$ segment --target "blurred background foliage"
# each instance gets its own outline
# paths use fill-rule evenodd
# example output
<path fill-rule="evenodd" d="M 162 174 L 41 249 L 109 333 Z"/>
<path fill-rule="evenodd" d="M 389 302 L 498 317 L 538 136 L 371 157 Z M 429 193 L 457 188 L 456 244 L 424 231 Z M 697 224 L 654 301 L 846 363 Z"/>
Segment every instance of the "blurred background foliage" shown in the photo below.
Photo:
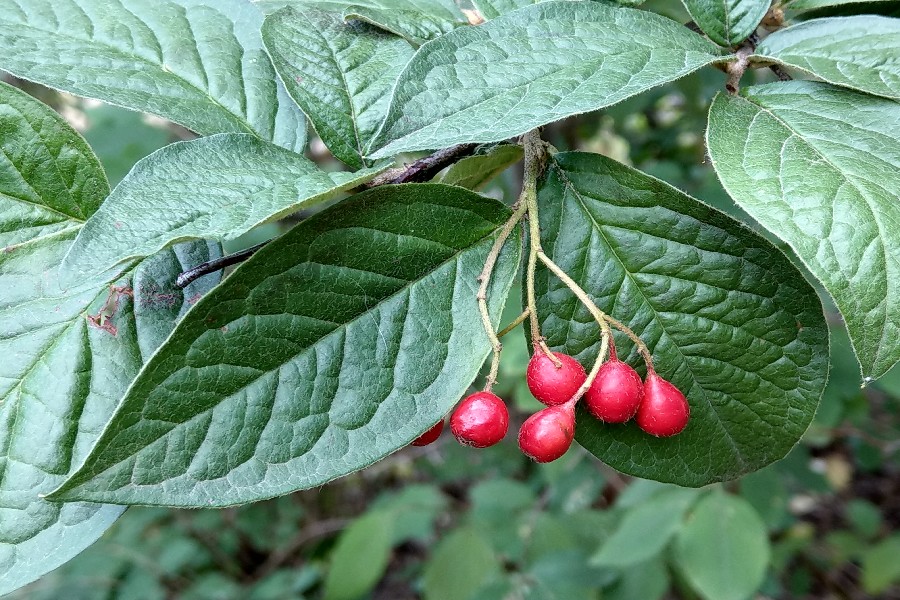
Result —
<path fill-rule="evenodd" d="M 900 477 L 897 456 L 900 446 L 900 371 L 896 369 L 865 389 L 839 314 L 828 307 L 832 333 L 832 367 L 830 381 L 814 423 L 802 441 L 783 461 L 735 482 L 694 490 L 621 476 L 578 448 L 549 466 L 531 463 L 518 452 L 514 439 L 519 424 L 539 406 L 525 387 L 526 345 L 519 330 L 505 338 L 500 383 L 496 389 L 514 408 L 508 441 L 491 449 L 475 450 L 459 447 L 448 433 L 428 448 L 407 448 L 368 469 L 319 488 L 240 508 L 192 511 L 134 507 L 95 545 L 71 562 L 8 598 L 36 600 L 154 599 L 499 600 L 614 600 L 784 598 L 900 598 Z M 725 194 L 705 158 L 703 140 L 708 102 L 723 86 L 723 74 L 706 70 L 598 113 L 549 125 L 544 136 L 558 148 L 598 152 L 635 166 L 749 223 Z M 99 155 L 114 186 L 143 155 L 192 134 L 157 119 L 15 82 L 56 108 L 81 130 Z M 521 164 L 492 181 L 482 192 L 509 201 L 518 191 Z M 252 232 L 228 246 L 232 251 L 271 237 L 289 224 L 277 224 Z M 340 168 L 313 139 L 309 155 L 326 169 Z M 679 3 L 655 2 L 659 11 L 685 21 Z M 518 292 L 512 291 L 506 321 L 518 315 Z M 760 81 L 772 78 L 766 71 L 754 73 Z"/>

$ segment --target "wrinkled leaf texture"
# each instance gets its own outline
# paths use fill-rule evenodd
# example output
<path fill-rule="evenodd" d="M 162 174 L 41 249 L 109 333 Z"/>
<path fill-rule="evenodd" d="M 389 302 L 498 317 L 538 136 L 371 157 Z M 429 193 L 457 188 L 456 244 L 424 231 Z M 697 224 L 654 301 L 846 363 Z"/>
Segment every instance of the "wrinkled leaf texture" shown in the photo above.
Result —
<path fill-rule="evenodd" d="M 900 234 L 900 147 L 896 141 L 900 125 L 900 103 L 838 88 L 823 83 L 794 81 L 745 88 L 739 96 L 717 96 L 711 105 L 707 141 L 714 168 L 730 196 L 767 230 L 788 243 L 833 298 L 843 316 L 866 381 L 880 377 L 900 360 Z"/>
<path fill-rule="evenodd" d="M 828 339 L 822 308 L 815 291 L 781 252 L 742 224 L 654 178 L 602 156 L 582 153 L 555 154 L 539 188 L 543 245 L 548 255 L 578 282 L 601 308 L 633 329 L 650 348 L 658 372 L 673 383 L 689 398 L 692 419 L 685 430 L 673 438 L 656 438 L 643 433 L 634 422 L 623 425 L 605 424 L 580 411 L 575 438 L 588 450 L 613 467 L 631 475 L 693 487 L 733 479 L 780 459 L 797 443 L 813 417 L 828 374 Z M 542 268 L 536 280 L 542 331 L 551 345 L 591 365 L 599 348 L 599 328 L 570 291 Z M 644 368 L 626 337 L 616 334 L 620 354 L 643 374 Z"/>
<path fill-rule="evenodd" d="M 368 465 L 406 445 L 444 416 L 471 384 L 490 348 L 476 306 L 477 278 L 497 230 L 510 213 L 501 203 L 460 188 L 435 184 L 374 187 L 307 220 L 259 251 L 193 308 L 136 379 L 83 467 L 52 495 L 57 499 L 88 498 L 113 502 L 186 506 L 223 506 L 257 500 L 315 486 Z M 491 290 L 493 318 L 496 322 L 516 270 L 519 242 L 513 237 L 501 257 Z"/>
<path fill-rule="evenodd" d="M 206 276 L 182 292 L 172 285 L 176 274 L 188 265 L 220 255 L 217 245 L 180 246 L 147 261 L 114 283 L 121 293 L 102 280 L 62 288 L 55 273 L 81 224 L 96 210 L 109 190 L 102 168 L 85 141 L 48 107 L 6 84 L 0 84 L 0 347 L 4 360 L 0 362 L 0 594 L 14 590 L 67 561 L 93 542 L 120 515 L 122 507 L 83 503 L 57 504 L 39 498 L 62 482 L 72 468 L 82 461 L 144 359 L 171 330 L 175 320 L 190 303 L 218 280 L 218 275 Z"/>
<path fill-rule="evenodd" d="M 263 48 L 260 33 L 263 17 L 258 8 L 243 0 L 25 0 L 0 0 L 0 68 L 24 79 L 83 96 L 165 117 L 202 135 L 227 132 L 248 133 L 292 150 L 302 152 L 306 142 L 305 119 L 278 81 Z"/>

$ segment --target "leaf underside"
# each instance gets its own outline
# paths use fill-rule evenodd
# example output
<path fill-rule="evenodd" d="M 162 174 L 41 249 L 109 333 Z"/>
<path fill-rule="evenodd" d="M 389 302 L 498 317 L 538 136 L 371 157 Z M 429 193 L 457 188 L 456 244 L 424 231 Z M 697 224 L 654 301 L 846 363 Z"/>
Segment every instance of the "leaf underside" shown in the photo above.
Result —
<path fill-rule="evenodd" d="M 286 7 L 304 10 L 308 8 L 333 13 L 347 20 L 360 20 L 371 24 L 385 31 L 404 38 L 416 45 L 440 36 L 468 23 L 467 19 L 453 0 L 260 0 L 254 3 L 268 15 Z"/>
<path fill-rule="evenodd" d="M 371 158 L 388 157 L 400 152 L 441 148 L 460 143 L 501 141 L 552 121 L 611 105 L 638 93 L 686 75 L 720 58 L 718 47 L 675 21 L 644 11 L 595 2 L 544 2 L 508 13 L 479 26 L 460 28 L 422 46 L 405 68 L 395 86 L 388 115 L 372 145 Z"/>
<path fill-rule="evenodd" d="M 375 176 L 381 169 L 362 170 L 356 173 L 323 171 L 307 158 L 245 134 L 222 134 L 167 146 L 139 162 L 85 225 L 63 263 L 62 276 L 67 283 L 98 274 L 127 261 L 148 256 L 174 243 L 195 239 L 231 240 L 259 225 L 276 220 L 303 208 L 312 206 Z"/>
<path fill-rule="evenodd" d="M 476 375 L 490 348 L 474 301 L 478 275 L 495 234 L 509 214 L 504 205 L 460 188 L 435 184 L 376 187 L 311 218 L 261 250 L 198 303 L 142 371 L 82 468 L 53 495 L 59 499 L 89 498 L 113 502 L 189 506 L 222 506 L 252 501 L 318 485 L 368 465 L 410 442 L 441 418 L 457 402 Z M 519 243 L 513 238 L 501 257 L 492 287 L 492 315 L 496 321 L 516 270 Z"/>
<path fill-rule="evenodd" d="M 813 82 L 789 82 L 746 88 L 740 96 L 718 96 L 711 106 L 707 141 L 714 168 L 731 197 L 765 228 L 789 244 L 835 301 L 844 318 L 866 381 L 882 376 L 900 359 L 900 229 L 900 152 L 895 135 L 900 129 L 900 103 Z"/>
<path fill-rule="evenodd" d="M 643 433 L 635 424 L 607 425 L 580 411 L 575 437 L 585 448 L 615 468 L 632 475 L 694 487 L 736 478 L 781 458 L 797 443 L 814 415 L 827 376 L 828 340 L 821 304 L 798 270 L 772 245 L 736 221 L 653 178 L 597 154 L 569 153 L 555 155 L 539 188 L 543 246 L 549 255 L 586 290 L 600 308 L 631 327 L 649 345 L 658 372 L 685 393 L 691 405 L 691 420 L 686 430 L 673 438 L 658 439 Z M 565 286 L 542 269 L 537 274 L 538 311 L 542 329 L 552 347 L 569 353 L 590 366 L 599 348 L 599 331 L 595 322 Z M 621 357 L 643 372 L 631 343 L 622 334 L 615 334 Z"/>
<path fill-rule="evenodd" d="M 871 15 L 828 18 L 811 20 L 774 33 L 766 38 L 756 49 L 753 58 L 767 59 L 800 69 L 830 83 L 893 99 L 900 99 L 900 44 L 900 19 Z"/>
<path fill-rule="evenodd" d="M 179 248 L 143 263 L 136 272 L 144 277 L 117 281 L 114 289 L 103 282 L 61 289 L 55 272 L 84 219 L 90 216 L 110 190 L 101 166 L 87 144 L 54 111 L 12 87 L 0 83 L 0 347 L 4 360 L 0 362 L 0 595 L 12 591 L 64 563 L 97 539 L 122 512 L 122 507 L 83 503 L 55 504 L 38 498 L 60 484 L 74 466 L 82 461 L 141 363 L 141 350 L 147 352 L 174 327 L 174 320 L 189 302 L 218 280 L 217 276 L 207 277 L 183 291 L 174 289 L 173 279 L 185 265 L 178 260 L 205 260 L 218 255 L 215 247 Z"/>
<path fill-rule="evenodd" d="M 306 143 L 305 118 L 280 85 L 263 48 L 259 31 L 264 18 L 257 8 L 242 0 L 0 0 L 0 68 L 24 79 L 83 96 L 165 117 L 202 135 L 227 132 L 249 133 L 291 150 L 302 151 Z"/>

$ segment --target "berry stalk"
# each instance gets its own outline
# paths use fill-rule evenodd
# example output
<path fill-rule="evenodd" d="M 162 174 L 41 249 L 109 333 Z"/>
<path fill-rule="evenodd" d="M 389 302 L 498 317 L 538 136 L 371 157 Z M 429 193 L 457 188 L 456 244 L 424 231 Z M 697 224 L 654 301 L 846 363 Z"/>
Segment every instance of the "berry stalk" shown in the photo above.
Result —
<path fill-rule="evenodd" d="M 546 147 L 537 130 L 533 130 L 522 137 L 525 154 L 525 169 L 521 199 L 526 203 L 528 216 L 530 249 L 526 273 L 526 292 L 528 307 L 530 314 L 530 328 L 532 343 L 546 355 L 558 369 L 562 364 L 547 345 L 540 331 L 536 307 L 535 286 L 534 279 L 538 253 L 542 252 L 540 237 L 540 229 L 537 199 L 537 180 L 543 169 L 546 156 Z"/>
<path fill-rule="evenodd" d="M 527 204 L 520 198 L 514 206 L 513 213 L 501 229 L 488 255 L 483 269 L 478 278 L 480 285 L 476 297 L 484 328 L 490 341 L 493 353 L 490 372 L 486 379 L 485 391 L 490 392 L 494 383 L 496 383 L 499 369 L 499 362 L 502 345 L 491 321 L 487 303 L 487 293 L 493 271 L 500 253 L 508 238 L 527 210 Z"/>
<path fill-rule="evenodd" d="M 608 352 L 611 333 L 608 321 L 608 316 L 600 310 L 583 289 L 551 259 L 541 250 L 536 255 L 545 265 L 552 272 L 566 285 L 588 310 L 597 322 L 601 330 L 601 346 L 592 368 L 584 382 L 566 404 L 573 405 L 587 392 L 594 380 Z"/>

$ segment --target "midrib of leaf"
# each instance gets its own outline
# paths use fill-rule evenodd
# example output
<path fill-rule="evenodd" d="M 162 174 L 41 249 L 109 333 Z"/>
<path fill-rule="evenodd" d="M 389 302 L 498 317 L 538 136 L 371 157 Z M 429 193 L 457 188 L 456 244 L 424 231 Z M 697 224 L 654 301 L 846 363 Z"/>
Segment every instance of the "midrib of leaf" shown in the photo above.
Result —
<path fill-rule="evenodd" d="M 369 317 L 374 310 L 407 293 L 415 285 L 433 273 L 457 261 L 461 254 L 495 236 L 497 227 L 488 234 L 474 241 L 470 245 L 455 252 L 445 260 L 435 266 L 417 279 L 408 282 L 395 292 L 385 297 L 348 321 L 338 324 L 335 328 L 316 339 L 274 369 L 265 370 L 257 369 L 243 365 L 231 365 L 241 369 L 251 369 L 258 371 L 257 375 L 214 404 L 181 422 L 168 422 L 173 426 L 151 441 L 145 440 L 145 447 L 154 443 L 178 427 L 187 425 L 205 417 L 223 402 L 239 394 L 265 377 L 276 374 L 288 363 L 303 357 L 310 352 L 314 352 L 317 345 L 332 336 L 344 335 L 347 328 L 357 322 Z M 356 228 L 399 237 L 413 238 L 427 244 L 434 244 L 438 242 L 413 235 L 380 230 L 372 227 Z M 362 272 L 386 279 L 391 277 L 379 273 L 341 265 L 326 265 L 342 270 Z M 133 458 L 133 454 L 110 464 L 104 471 L 97 473 L 94 478 L 108 472 Z M 56 494 L 76 488 L 83 482 L 78 482 L 74 486 L 56 489 L 51 494 Z M 205 302 L 214 301 L 204 297 L 199 300 L 195 306 L 205 306 Z M 135 379 L 122 397 L 128 397 L 137 379 Z M 403 324 L 404 330 L 408 319 L 408 305 Z M 453 275 L 455 288 L 458 272 L 454 268 Z M 341 345 L 343 354 L 346 343 L 346 339 Z M 305 319 L 310 318 L 321 322 L 321 319 L 301 316 Z M 422 206 L 431 204 L 423 201 Z M 335 228 L 332 232 L 342 230 Z M 266 315 L 250 315 L 256 317 Z M 442 204 L 437 207 L 445 208 Z M 277 389 L 272 392 L 277 393 Z"/>
<path fill-rule="evenodd" d="M 725 34 L 725 38 L 730 47 L 732 44 L 732 40 L 731 31 L 732 33 L 731 22 L 729 4 L 729 0 L 722 0 L 723 12 L 724 16 Z"/>
<path fill-rule="evenodd" d="M 61 212 L 61 211 L 41 203 L 35 202 L 35 201 L 6 193 L 0 193 L 0 198 L 7 198 L 13 201 L 23 204 L 27 204 L 35 207 L 43 211 L 52 215 L 58 215 L 64 218 L 53 223 L 58 223 L 62 221 L 68 221 L 72 220 L 79 221 L 79 225 L 84 222 L 81 218 Z"/>
<path fill-rule="evenodd" d="M 717 425 L 724 434 L 742 468 L 746 465 L 745 459 L 734 439 L 722 421 L 717 411 L 708 396 L 705 389 L 698 381 L 690 362 L 683 352 L 679 344 L 675 342 L 665 325 L 657 310 L 644 293 L 642 285 L 634 279 L 633 275 L 623 262 L 601 228 L 600 224 L 596 221 L 584 202 L 582 196 L 568 178 L 564 170 L 554 165 L 555 171 L 559 174 L 565 185 L 573 194 L 577 200 L 581 210 L 592 223 L 591 231 L 596 231 L 627 277 L 632 283 L 644 302 L 652 311 L 655 319 L 663 333 L 677 350 L 679 356 L 690 374 L 693 383 L 692 387 L 698 389 L 702 392 L 704 401 L 709 405 L 710 411 L 715 416 Z M 620 291 L 621 286 L 617 286 Z"/>
<path fill-rule="evenodd" d="M 750 124 L 751 129 L 760 113 L 764 113 L 781 125 L 790 135 L 782 144 L 782 154 L 789 140 L 796 138 L 811 150 L 843 180 L 854 189 L 863 200 L 877 228 L 879 235 L 880 256 L 884 267 L 886 282 L 897 278 L 891 263 L 887 260 L 884 244 L 881 240 L 889 239 L 885 234 L 884 225 L 881 220 L 879 211 L 873 207 L 867 194 L 849 177 L 844 175 L 842 170 L 837 167 L 821 150 L 812 143 L 815 137 L 803 135 L 774 113 L 763 106 L 747 98 L 740 98 L 756 107 L 761 112 L 754 116 Z M 876 358 L 880 357 L 881 351 L 885 343 L 885 331 L 883 330 L 878 340 Z M 889 283 L 886 287 L 886 297 L 881 305 L 890 307 L 892 298 L 891 293 L 892 288 Z M 798 252 L 797 256 L 803 263 L 809 272 L 814 273 L 806 261 Z M 746 157 L 749 138 L 745 143 L 744 153 Z M 884 189 L 878 182 L 869 181 L 875 186 Z M 785 177 L 779 176 L 779 186 Z M 851 344 L 855 346 L 855 342 L 851 336 Z M 784 161 L 780 159 L 780 165 L 784 166 Z M 828 118 L 817 115 L 816 118 Z M 884 312 L 887 318 L 887 308 Z M 834 211 L 832 204 L 831 215 Z M 840 141 L 834 142 L 841 145 Z M 833 220 L 829 227 L 833 226 Z M 889 196 L 889 191 L 885 190 Z"/>
<path fill-rule="evenodd" d="M 0 196 L 13 199 L 18 202 L 31 205 L 51 213 L 63 216 L 68 220 L 72 220 L 83 224 L 86 219 L 81 215 L 70 215 L 50 206 L 17 196 L 12 196 L 5 193 L 0 193 Z M 25 118 L 23 114 L 21 122 L 27 124 L 48 154 L 55 159 L 59 159 L 57 155 L 50 151 L 39 131 L 35 129 L 30 119 Z M 21 174 L 16 164 L 0 144 L 0 152 L 15 172 Z M 58 160 L 54 160 L 50 166 L 57 174 L 59 181 L 69 183 L 60 170 Z M 21 183 L 25 184 L 35 195 L 40 197 L 40 193 L 25 179 L 21 177 Z M 80 208 L 71 196 L 71 192 L 67 187 L 66 191 L 74 206 Z M 104 171 L 103 180 L 109 185 Z M 45 163 L 44 168 L 48 168 Z"/>
<path fill-rule="evenodd" d="M 256 131 L 242 115 L 237 115 L 211 95 L 208 90 L 198 87 L 192 82 L 175 72 L 170 70 L 165 63 L 156 63 L 137 54 L 130 54 L 104 41 L 87 38 L 80 38 L 67 31 L 54 31 L 40 28 L 24 22 L 22 25 L 41 33 L 69 39 L 81 43 L 88 43 L 102 46 L 130 60 L 135 60 L 147 65 L 158 68 L 167 74 L 183 82 L 207 98 L 210 102 L 235 119 L 238 124 L 245 129 L 244 133 L 251 134 L 262 139 L 260 133 Z M 243 73 L 239 74 L 242 104 L 246 113 L 246 92 L 244 84 Z M 198 61 L 202 69 L 203 74 L 208 84 L 208 78 L 205 64 L 198 52 Z M 156 37 L 156 31 L 136 15 L 128 11 L 133 16 L 145 26 Z M 193 47 L 197 49 L 196 38 L 192 37 Z M 190 22 L 188 20 L 187 27 L 193 32 Z M 116 105 L 113 101 L 103 100 L 111 104 Z M 72 3 L 75 7 L 82 8 L 76 3 Z M 190 127 L 182 123 L 178 123 L 189 129 Z M 242 55 L 245 50 L 241 48 Z M 127 11 L 126 7 L 121 7 Z"/>
<path fill-rule="evenodd" d="M 414 130 L 409 131 L 401 138 L 390 141 L 391 145 L 427 128 L 431 128 L 448 119 L 456 117 L 462 113 L 479 107 L 483 104 L 493 101 L 499 96 L 524 88 L 528 88 L 535 83 L 554 76 L 570 66 L 566 65 L 565 69 L 559 69 L 540 76 L 533 80 L 511 87 L 503 88 L 500 92 L 461 108 L 453 114 L 442 117 L 438 120 L 426 124 Z M 577 85 L 567 96 L 570 96 L 583 86 L 592 81 L 605 60 L 609 58 L 640 54 L 636 49 L 632 51 L 613 52 L 606 54 L 601 54 L 596 58 L 585 60 L 582 64 L 592 66 L 593 73 Z M 509 108 L 505 114 L 495 120 L 500 121 L 517 108 L 522 101 L 527 97 L 527 93 L 521 95 L 519 102 L 515 105 Z M 644 61 L 642 68 L 631 75 L 628 83 L 624 84 L 622 88 L 626 87 L 631 81 L 645 69 L 649 63 L 649 59 Z M 546 111 L 549 113 L 555 110 L 566 97 L 560 97 L 555 105 Z M 396 91 L 397 85 L 402 81 L 404 73 L 400 74 L 392 92 L 392 97 Z M 618 103 L 641 92 L 637 91 L 617 100 Z M 547 66 L 560 67 L 554 63 L 539 63 L 535 61 L 529 64 L 543 64 Z M 373 140 L 378 138 L 382 131 L 381 126 L 373 138 Z M 574 37 L 562 39 L 580 39 Z M 386 119 L 381 125 L 387 124 Z M 479 89 L 474 86 L 469 89 Z M 496 89 L 494 86 L 488 89 Z"/>
<path fill-rule="evenodd" d="M 0 472 L 0 487 L 5 482 L 11 461 L 25 462 L 9 457 L 9 450 L 16 438 L 17 424 L 20 417 L 20 409 L 23 403 L 21 391 L 21 387 L 41 362 L 46 354 L 54 349 L 61 341 L 67 332 L 81 320 L 87 317 L 89 307 L 110 291 L 105 286 L 101 291 L 85 304 L 85 309 L 76 313 L 71 319 L 53 324 L 53 327 L 60 327 L 59 331 L 50 341 L 47 345 L 35 353 L 33 361 L 28 365 L 19 378 L 17 383 L 0 399 L 1 404 L 15 397 L 15 415 L 12 416 L 6 446 L 0 450 L 0 458 L 4 458 Z M 47 240 L 77 229 L 76 227 L 29 240 L 16 246 L 17 248 L 31 244 L 37 241 Z M 37 331 L 33 328 L 18 335 L 28 335 Z M 42 301 L 48 298 L 34 298 L 32 302 Z M 16 309 L 27 303 L 15 304 Z M 42 471 L 43 469 L 34 465 L 30 465 Z M 79 415 L 74 421 L 81 420 Z M 70 454 L 73 448 L 67 448 Z M 129 275 L 130 271 L 122 275 Z M 85 402 L 81 402 L 82 408 Z"/>
<path fill-rule="evenodd" d="M 294 11 L 295 13 L 303 16 L 304 20 L 309 27 L 309 30 L 314 32 L 321 39 L 329 50 L 338 68 L 343 86 L 341 93 L 346 93 L 351 114 L 351 120 L 357 152 L 360 157 L 365 157 L 365 150 L 361 141 L 357 118 L 358 116 L 356 106 L 353 100 L 351 89 L 347 80 L 347 75 L 338 58 L 338 51 L 332 43 L 332 38 L 322 35 L 322 32 L 308 19 L 303 11 Z M 325 85 L 323 81 L 318 82 Z M 365 167 L 365 160 L 363 164 Z"/>
<path fill-rule="evenodd" d="M 869 72 L 877 72 L 879 79 L 886 85 L 890 85 L 884 76 L 884 72 L 891 73 L 883 60 L 875 64 L 862 66 L 858 63 L 851 60 L 847 60 L 831 55 L 825 55 L 810 51 L 803 50 L 802 52 L 792 51 L 785 53 L 784 59 L 773 53 L 765 52 L 759 55 L 765 58 L 787 63 L 791 67 L 817 77 L 822 77 L 822 76 L 805 67 L 796 65 L 792 62 L 790 57 L 795 57 L 801 60 L 812 62 L 816 60 L 824 61 L 835 67 L 840 73 L 846 77 L 851 78 L 851 75 L 844 70 L 847 65 L 862 68 Z M 854 82 L 853 84 L 840 84 L 851 89 L 860 89 Z"/>

